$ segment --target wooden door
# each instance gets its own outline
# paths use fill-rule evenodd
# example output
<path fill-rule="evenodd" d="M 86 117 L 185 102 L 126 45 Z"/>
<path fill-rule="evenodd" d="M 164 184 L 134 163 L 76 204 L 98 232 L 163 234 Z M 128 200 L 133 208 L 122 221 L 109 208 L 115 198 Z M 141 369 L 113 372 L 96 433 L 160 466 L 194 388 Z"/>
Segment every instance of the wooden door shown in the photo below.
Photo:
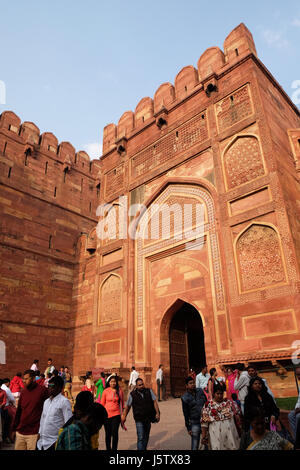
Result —
<path fill-rule="evenodd" d="M 183 318 L 179 318 L 172 323 L 170 329 L 170 333 L 169 337 L 170 341 L 170 368 L 171 390 L 171 394 L 175 397 L 179 397 L 186 392 L 185 379 L 188 374 L 188 348 L 187 331 L 185 322 Z"/>

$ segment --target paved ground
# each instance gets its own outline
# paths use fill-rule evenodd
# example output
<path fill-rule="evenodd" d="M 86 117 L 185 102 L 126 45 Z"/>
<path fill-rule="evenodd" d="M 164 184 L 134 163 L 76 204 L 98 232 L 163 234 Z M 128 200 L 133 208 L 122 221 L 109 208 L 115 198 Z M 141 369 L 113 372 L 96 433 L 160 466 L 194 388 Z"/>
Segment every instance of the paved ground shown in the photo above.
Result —
<path fill-rule="evenodd" d="M 190 450 L 191 439 L 187 432 L 185 427 L 180 398 L 176 399 L 170 399 L 166 401 L 159 402 L 159 406 L 161 414 L 161 419 L 159 423 L 152 424 L 148 448 L 150 450 Z M 119 450 L 136 450 L 136 446 L 137 440 L 135 423 L 133 419 L 132 410 L 130 410 L 125 424 L 128 430 L 124 431 L 121 427 L 119 433 Z M 105 430 L 101 428 L 99 441 L 100 445 L 100 449 L 105 449 Z"/>
<path fill-rule="evenodd" d="M 176 399 L 171 399 L 159 403 L 161 414 L 161 419 L 159 423 L 152 424 L 148 449 L 151 450 L 190 450 L 191 439 L 186 430 L 183 417 L 180 398 Z M 119 450 L 136 450 L 136 444 L 137 440 L 135 423 L 133 419 L 132 410 L 129 411 L 126 422 L 127 431 L 124 431 L 120 426 L 119 435 Z M 105 450 L 105 432 L 103 427 L 100 432 L 99 445 L 100 449 Z M 9 445 L 3 444 L 2 450 L 13 450 L 13 444 Z"/>
<path fill-rule="evenodd" d="M 166 401 L 159 403 L 161 414 L 161 418 L 160 423 L 152 424 L 148 448 L 150 450 L 190 450 L 191 439 L 187 432 L 185 427 L 180 398 L 175 399 L 171 398 Z M 136 450 L 136 444 L 137 440 L 135 423 L 133 419 L 132 410 L 129 411 L 126 422 L 127 432 L 120 427 L 119 434 L 119 450 Z M 105 450 L 105 432 L 103 427 L 100 432 L 99 445 L 100 449 Z M 287 411 L 281 411 L 281 419 L 288 428 Z M 2 450 L 14 450 L 14 444 L 3 444 Z"/>

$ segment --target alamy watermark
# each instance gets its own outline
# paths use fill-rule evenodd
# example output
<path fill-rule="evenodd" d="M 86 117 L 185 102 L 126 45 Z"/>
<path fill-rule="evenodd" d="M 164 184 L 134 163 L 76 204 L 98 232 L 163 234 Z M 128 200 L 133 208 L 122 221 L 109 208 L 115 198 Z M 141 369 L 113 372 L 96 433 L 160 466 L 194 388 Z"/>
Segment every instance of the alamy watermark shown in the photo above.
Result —
<path fill-rule="evenodd" d="M 292 83 L 291 87 L 295 90 L 292 94 L 292 101 L 295 103 L 293 104 L 299 105 L 300 103 L 300 80 L 294 80 Z"/>
<path fill-rule="evenodd" d="M 4 81 L 0 80 L 0 105 L 3 104 L 3 105 L 6 104 L 6 86 Z"/>
<path fill-rule="evenodd" d="M 113 239 L 125 239 L 129 238 L 133 240 L 170 240 L 176 242 L 181 240 L 186 243 L 185 249 L 198 250 L 202 248 L 204 243 L 205 213 L 204 204 L 198 203 L 181 205 L 177 203 L 167 204 L 153 204 L 148 208 L 142 204 L 135 204 L 129 205 L 127 196 L 121 196 L 118 201 L 113 204 L 105 204 L 101 205 L 97 208 L 96 215 L 100 218 L 96 230 L 98 238 L 102 240 Z"/>

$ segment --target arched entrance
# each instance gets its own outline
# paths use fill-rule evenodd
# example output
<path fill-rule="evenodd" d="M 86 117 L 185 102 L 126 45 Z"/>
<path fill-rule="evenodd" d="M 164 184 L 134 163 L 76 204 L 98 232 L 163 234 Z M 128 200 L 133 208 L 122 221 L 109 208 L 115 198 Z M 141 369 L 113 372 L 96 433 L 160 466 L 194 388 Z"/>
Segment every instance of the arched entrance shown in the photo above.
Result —
<path fill-rule="evenodd" d="M 204 340 L 204 334 L 202 321 L 198 311 L 190 304 L 184 302 L 175 313 L 171 321 L 169 331 L 170 363 L 170 379 L 171 395 L 175 397 L 181 396 L 185 391 L 185 378 L 188 374 L 190 368 L 199 369 L 206 363 Z"/>

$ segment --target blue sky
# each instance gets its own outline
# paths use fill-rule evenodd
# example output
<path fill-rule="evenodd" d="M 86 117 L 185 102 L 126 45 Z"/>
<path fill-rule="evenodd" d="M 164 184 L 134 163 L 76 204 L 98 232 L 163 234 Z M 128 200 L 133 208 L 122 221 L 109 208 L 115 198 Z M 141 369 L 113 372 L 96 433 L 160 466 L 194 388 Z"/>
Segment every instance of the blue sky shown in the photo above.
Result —
<path fill-rule="evenodd" d="M 32 121 L 43 131 L 53 132 L 60 141 L 69 141 L 78 150 L 88 150 L 93 159 L 101 154 L 102 129 L 109 122 L 117 122 L 125 110 L 134 110 L 138 102 L 145 96 L 153 97 L 156 90 L 163 82 L 169 81 L 173 83 L 176 75 L 182 67 L 192 64 L 196 67 L 198 58 L 208 47 L 219 46 L 222 50 L 224 40 L 231 30 L 243 21 L 253 34 L 259 57 L 291 97 L 295 91 L 292 87 L 292 83 L 300 79 L 300 0 L 254 0 L 250 3 L 234 0 L 210 2 L 206 0 L 154 0 L 150 1 L 118 0 L 111 2 L 92 0 L 81 1 L 77 0 L 33 0 L 8 2 L 0 0 L 0 23 L 1 39 L 0 80 L 6 84 L 6 104 L 0 104 L 0 113 L 7 109 L 14 111 L 24 121 Z"/>

